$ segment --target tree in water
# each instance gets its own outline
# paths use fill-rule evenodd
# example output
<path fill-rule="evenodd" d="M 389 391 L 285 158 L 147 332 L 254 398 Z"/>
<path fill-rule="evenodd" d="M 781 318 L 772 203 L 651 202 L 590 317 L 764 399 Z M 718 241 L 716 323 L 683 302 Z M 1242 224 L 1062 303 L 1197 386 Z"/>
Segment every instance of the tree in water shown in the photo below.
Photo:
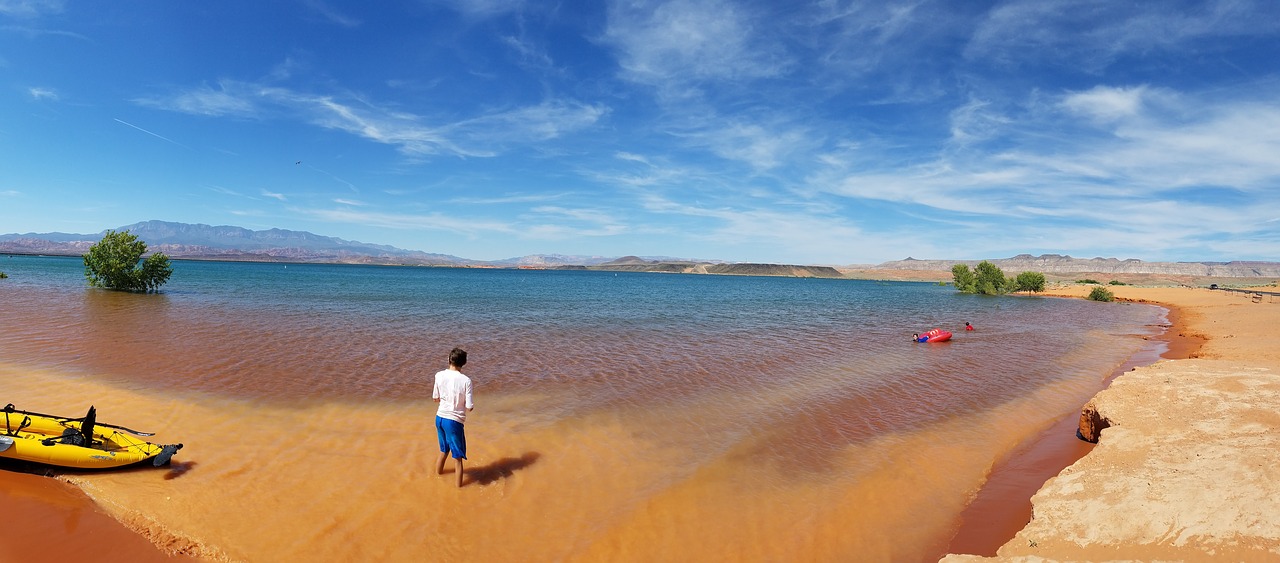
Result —
<path fill-rule="evenodd" d="M 142 256 L 146 251 L 147 245 L 128 231 L 118 232 L 109 229 L 100 242 L 93 245 L 83 257 L 85 265 L 85 275 L 91 286 L 117 290 L 146 293 L 158 291 L 159 287 L 167 282 L 172 273 L 172 268 L 166 255 L 159 253 L 152 254 L 139 264 Z"/>
<path fill-rule="evenodd" d="M 977 265 L 975 269 L 976 281 L 976 292 L 980 294 L 989 295 L 1000 295 L 1007 292 L 1006 286 L 1008 285 L 1007 280 L 1002 270 L 992 263 L 984 260 Z"/>
<path fill-rule="evenodd" d="M 966 264 L 955 264 L 952 269 L 954 284 L 957 290 L 966 293 L 974 293 L 976 280 L 974 274 Z"/>

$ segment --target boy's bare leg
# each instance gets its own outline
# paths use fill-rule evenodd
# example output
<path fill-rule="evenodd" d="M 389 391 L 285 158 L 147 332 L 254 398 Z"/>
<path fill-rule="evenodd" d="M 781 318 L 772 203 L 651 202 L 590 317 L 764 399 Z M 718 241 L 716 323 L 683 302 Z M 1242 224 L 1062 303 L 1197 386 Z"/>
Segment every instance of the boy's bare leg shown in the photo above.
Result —
<path fill-rule="evenodd" d="M 456 463 L 457 479 L 457 485 L 460 489 L 463 485 L 463 459 L 459 458 L 455 459 Z"/>
<path fill-rule="evenodd" d="M 447 452 L 441 452 L 437 464 L 437 475 L 442 475 L 443 473 L 445 464 L 448 454 Z"/>

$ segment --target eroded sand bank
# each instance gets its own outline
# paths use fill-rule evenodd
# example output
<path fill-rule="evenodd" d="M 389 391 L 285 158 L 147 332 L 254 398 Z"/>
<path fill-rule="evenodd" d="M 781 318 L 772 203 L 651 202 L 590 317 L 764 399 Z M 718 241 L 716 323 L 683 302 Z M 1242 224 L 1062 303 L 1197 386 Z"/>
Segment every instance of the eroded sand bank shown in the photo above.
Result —
<path fill-rule="evenodd" d="M 1034 516 L 1029 524 L 998 551 L 997 560 L 1023 561 L 1042 560 L 1224 560 L 1259 561 L 1280 559 L 1280 337 L 1274 329 L 1280 321 L 1280 298 L 1195 288 L 1145 288 L 1118 286 L 1110 288 L 1118 299 L 1168 304 L 1181 310 L 1187 330 L 1206 339 L 1205 345 L 1190 359 L 1164 361 L 1126 373 L 1090 402 L 1107 426 L 1093 451 L 1046 483 L 1033 498 Z M 1052 295 L 1085 296 L 1092 287 L 1065 286 L 1049 290 Z M 988 558 L 954 554 L 943 561 L 968 561 Z"/>

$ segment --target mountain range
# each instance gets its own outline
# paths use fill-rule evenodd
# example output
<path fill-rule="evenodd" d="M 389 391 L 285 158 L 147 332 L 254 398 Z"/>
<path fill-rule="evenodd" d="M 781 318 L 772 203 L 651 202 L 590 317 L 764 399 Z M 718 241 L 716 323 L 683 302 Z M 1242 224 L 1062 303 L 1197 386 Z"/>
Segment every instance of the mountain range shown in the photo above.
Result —
<path fill-rule="evenodd" d="M 873 265 L 840 267 L 729 263 L 721 260 L 694 260 L 666 257 L 617 257 L 546 254 L 485 261 L 341 239 L 306 232 L 280 229 L 253 230 L 232 226 L 215 226 L 153 220 L 120 227 L 115 231 L 129 231 L 147 243 L 149 251 L 163 253 L 173 258 L 220 260 L 483 267 L 581 268 L 682 273 L 711 273 L 821 277 L 842 277 L 841 270 L 879 270 L 947 272 L 956 264 L 976 265 L 980 260 L 921 260 L 910 258 Z M 1168 275 L 1232 277 L 1280 277 L 1280 263 L 1244 261 L 1218 262 L 1147 262 L 1135 259 L 1098 258 L 1084 259 L 1054 254 L 1035 256 L 1023 254 L 1014 257 L 988 260 L 1008 273 L 1031 271 L 1049 273 L 1157 274 Z M 38 233 L 0 235 L 0 253 L 66 255 L 82 255 L 105 235 L 105 231 L 96 234 Z"/>
<path fill-rule="evenodd" d="M 403 249 L 391 246 L 352 241 L 300 231 L 280 229 L 252 230 L 234 226 L 215 226 L 152 220 L 119 227 L 114 231 L 128 231 L 146 243 L 149 252 L 163 253 L 173 258 L 254 261 L 310 262 L 404 265 L 510 267 L 593 266 L 609 262 L 615 258 L 598 256 L 532 255 L 493 261 L 474 260 L 451 255 Z M 46 233 L 0 234 L 0 253 L 64 255 L 83 255 L 106 234 L 106 230 L 96 234 Z M 649 261 L 678 261 L 671 258 L 653 257 Z"/>

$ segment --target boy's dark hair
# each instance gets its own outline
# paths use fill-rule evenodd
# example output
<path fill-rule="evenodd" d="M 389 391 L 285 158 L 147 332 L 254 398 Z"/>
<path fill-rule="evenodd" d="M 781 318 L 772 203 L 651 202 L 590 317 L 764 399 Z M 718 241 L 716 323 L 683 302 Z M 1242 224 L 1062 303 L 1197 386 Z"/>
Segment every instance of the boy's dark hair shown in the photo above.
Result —
<path fill-rule="evenodd" d="M 449 363 L 455 367 L 460 368 L 466 365 L 467 359 L 467 352 L 459 347 L 456 347 L 451 350 L 449 357 Z"/>

